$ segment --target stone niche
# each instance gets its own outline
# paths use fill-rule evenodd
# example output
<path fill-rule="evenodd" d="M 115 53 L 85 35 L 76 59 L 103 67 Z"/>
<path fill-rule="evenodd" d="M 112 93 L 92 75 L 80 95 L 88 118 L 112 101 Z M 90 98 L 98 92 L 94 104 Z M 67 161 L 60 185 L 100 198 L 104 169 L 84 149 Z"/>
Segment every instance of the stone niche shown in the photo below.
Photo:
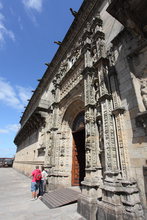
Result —
<path fill-rule="evenodd" d="M 138 113 L 136 117 L 136 122 L 137 126 L 144 128 L 145 134 L 147 134 L 147 65 L 146 61 L 147 55 L 147 47 L 144 47 L 144 48 L 138 51 L 136 51 L 128 57 L 129 62 L 134 86 L 137 100 L 138 106 Z"/>

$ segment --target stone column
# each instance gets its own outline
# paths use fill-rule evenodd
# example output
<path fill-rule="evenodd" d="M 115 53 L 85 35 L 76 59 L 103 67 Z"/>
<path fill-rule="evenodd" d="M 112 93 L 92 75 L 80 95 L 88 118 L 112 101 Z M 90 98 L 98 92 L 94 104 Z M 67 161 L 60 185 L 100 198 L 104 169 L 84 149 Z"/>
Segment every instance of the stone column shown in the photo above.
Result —
<path fill-rule="evenodd" d="M 58 131 L 59 125 L 59 107 L 60 91 L 60 87 L 58 81 L 58 77 L 56 77 L 53 82 L 54 86 L 54 90 L 53 88 L 52 93 L 54 96 L 54 101 L 50 107 L 50 119 L 49 123 L 50 123 L 47 133 L 48 137 L 48 148 L 46 152 L 46 156 L 45 158 L 46 162 L 46 166 L 50 167 L 49 168 L 49 174 L 50 176 L 49 181 L 50 189 L 54 189 L 56 186 L 56 180 L 58 175 L 59 159 L 59 144 L 60 132 Z"/>
<path fill-rule="evenodd" d="M 46 146 L 45 159 L 44 163 L 45 167 L 49 169 L 50 168 L 52 167 L 51 161 L 52 151 L 52 143 L 51 145 L 52 141 L 52 135 L 51 131 L 52 119 L 53 109 L 52 111 L 51 105 L 48 111 L 48 115 L 49 114 L 47 127 L 46 132 Z"/>
<path fill-rule="evenodd" d="M 98 206 L 97 213 L 98 219 L 137 219 L 143 219 L 143 213 L 140 201 L 138 188 L 136 182 L 129 179 L 128 165 L 127 154 L 126 150 L 125 141 L 123 117 L 124 110 L 121 105 L 117 83 L 113 68 L 113 71 L 108 68 L 109 63 L 107 59 L 102 58 L 97 62 L 98 76 L 99 91 L 98 102 L 101 107 L 104 146 L 105 164 L 104 181 L 102 187 L 102 201 L 98 201 Z"/>
<path fill-rule="evenodd" d="M 101 166 L 99 158 L 99 154 L 100 150 L 99 148 L 98 133 L 96 121 L 96 107 L 95 98 L 94 93 L 95 95 L 93 84 L 93 80 L 94 70 L 92 67 L 90 68 L 87 67 L 83 73 L 84 78 L 85 90 L 85 131 L 86 135 L 85 140 L 85 144 L 86 164 L 86 176 L 82 184 L 90 183 L 94 182 L 98 184 L 98 176 L 101 177 L 99 170 L 99 167 L 101 171 Z"/>
<path fill-rule="evenodd" d="M 78 201 L 78 212 L 88 219 L 95 219 L 96 214 L 97 202 L 97 198 L 102 196 L 101 195 L 101 190 L 100 192 L 99 187 L 101 180 L 101 166 L 99 158 L 99 154 L 98 133 L 96 122 L 96 112 L 95 93 L 93 85 L 93 82 L 94 68 L 92 68 L 91 45 L 91 32 L 89 27 L 88 23 L 86 28 L 82 39 L 84 43 L 84 48 L 83 46 L 82 52 L 84 55 L 85 68 L 83 72 L 84 82 L 85 107 L 85 146 L 86 166 L 85 171 L 86 175 L 84 179 L 81 184 L 82 184 L 82 194 Z"/>
<path fill-rule="evenodd" d="M 122 178 L 128 178 L 129 174 L 128 155 L 125 138 L 124 118 L 124 116 L 123 115 L 125 111 L 125 110 L 121 105 L 120 95 L 119 92 L 117 76 L 114 65 L 109 68 L 109 71 L 110 81 L 112 94 L 113 102 L 113 108 L 112 113 L 115 119 L 116 124 L 116 128 L 118 145 L 118 149 L 120 160 L 120 166 L 121 174 Z"/>

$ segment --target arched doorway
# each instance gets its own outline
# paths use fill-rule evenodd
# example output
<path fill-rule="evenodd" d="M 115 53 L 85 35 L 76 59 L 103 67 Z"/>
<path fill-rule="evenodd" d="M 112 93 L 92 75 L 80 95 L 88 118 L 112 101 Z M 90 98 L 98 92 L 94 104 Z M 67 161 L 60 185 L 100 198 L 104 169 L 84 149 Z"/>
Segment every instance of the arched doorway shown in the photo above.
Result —
<path fill-rule="evenodd" d="M 72 186 L 79 186 L 82 180 L 83 182 L 85 175 L 85 134 L 84 117 L 84 112 L 80 112 L 75 119 L 73 125 L 73 133 L 72 131 L 73 139 L 73 143 L 72 160 Z"/>

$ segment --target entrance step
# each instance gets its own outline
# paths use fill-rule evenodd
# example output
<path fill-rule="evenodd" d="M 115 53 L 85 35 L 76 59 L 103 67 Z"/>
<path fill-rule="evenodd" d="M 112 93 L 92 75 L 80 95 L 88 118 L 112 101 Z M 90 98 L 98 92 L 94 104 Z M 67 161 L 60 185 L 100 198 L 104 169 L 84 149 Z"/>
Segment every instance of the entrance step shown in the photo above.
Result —
<path fill-rule="evenodd" d="M 46 204 L 47 207 L 51 208 L 55 208 L 59 207 L 73 203 L 77 202 L 77 200 L 80 194 L 81 194 L 79 190 L 77 191 L 78 190 L 73 190 L 69 188 L 64 188 L 60 189 L 50 192 L 44 194 L 41 200 L 42 200 L 43 203 Z"/>

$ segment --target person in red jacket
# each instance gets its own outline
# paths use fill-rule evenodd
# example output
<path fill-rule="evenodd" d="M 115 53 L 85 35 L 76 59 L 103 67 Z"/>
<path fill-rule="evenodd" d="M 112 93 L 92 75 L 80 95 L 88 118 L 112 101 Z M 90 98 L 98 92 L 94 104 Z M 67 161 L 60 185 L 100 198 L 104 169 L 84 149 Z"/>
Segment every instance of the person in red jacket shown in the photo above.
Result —
<path fill-rule="evenodd" d="M 39 184 L 42 177 L 41 174 L 41 169 L 40 171 L 39 166 L 36 166 L 36 168 L 31 174 L 32 179 L 31 184 L 32 199 L 31 200 L 33 201 L 37 199 L 37 191 L 39 188 Z"/>

